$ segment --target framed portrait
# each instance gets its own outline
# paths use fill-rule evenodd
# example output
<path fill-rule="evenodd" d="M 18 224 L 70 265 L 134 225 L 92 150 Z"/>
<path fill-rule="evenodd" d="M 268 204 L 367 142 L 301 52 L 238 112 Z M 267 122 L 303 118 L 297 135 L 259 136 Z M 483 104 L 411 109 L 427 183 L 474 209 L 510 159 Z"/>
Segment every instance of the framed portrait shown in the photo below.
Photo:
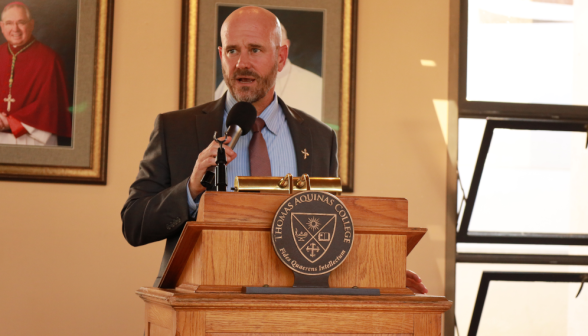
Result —
<path fill-rule="evenodd" d="M 109 94 L 113 12 L 113 0 L 24 0 L 20 2 L 0 0 L 2 12 L 0 46 L 0 179 L 9 180 L 106 184 Z"/>
<path fill-rule="evenodd" d="M 289 44 L 289 55 L 285 67 L 278 75 L 275 88 L 277 95 L 283 99 L 286 104 L 310 114 L 328 125 L 337 133 L 338 143 L 339 175 L 342 181 L 344 191 L 353 191 L 353 156 L 354 125 L 357 0 L 184 0 L 183 7 L 182 56 L 180 102 L 181 108 L 193 107 L 222 97 L 227 89 L 223 79 L 222 69 L 217 47 L 221 45 L 220 29 L 227 16 L 237 8 L 248 5 L 256 5 L 267 9 L 276 15 L 282 24 L 282 44 Z"/>

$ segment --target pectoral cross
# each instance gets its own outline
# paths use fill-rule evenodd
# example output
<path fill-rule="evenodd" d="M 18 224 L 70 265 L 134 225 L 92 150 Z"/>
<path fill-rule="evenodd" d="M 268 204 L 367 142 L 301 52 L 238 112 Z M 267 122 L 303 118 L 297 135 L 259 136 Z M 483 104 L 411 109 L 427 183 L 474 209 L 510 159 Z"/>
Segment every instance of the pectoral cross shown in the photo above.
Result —
<path fill-rule="evenodd" d="M 306 157 L 310 155 L 307 151 L 306 148 L 302 151 L 301 151 L 304 156 L 304 159 L 308 158 Z"/>
<path fill-rule="evenodd" d="M 8 103 L 7 108 L 7 112 L 10 112 L 11 108 L 11 103 L 14 103 L 15 101 L 12 97 L 10 93 L 7 98 L 4 98 L 4 101 Z"/>
<path fill-rule="evenodd" d="M 310 256 L 313 257 L 317 254 L 314 253 L 320 251 L 320 250 L 316 245 L 315 243 L 310 243 L 312 244 L 305 249 L 307 250 L 305 251 L 310 252 Z"/>

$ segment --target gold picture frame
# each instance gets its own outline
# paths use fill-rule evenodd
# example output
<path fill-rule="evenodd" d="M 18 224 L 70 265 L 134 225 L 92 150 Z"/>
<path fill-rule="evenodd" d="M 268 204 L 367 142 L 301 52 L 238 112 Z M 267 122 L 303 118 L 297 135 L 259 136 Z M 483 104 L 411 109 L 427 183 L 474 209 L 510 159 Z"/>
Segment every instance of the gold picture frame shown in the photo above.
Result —
<path fill-rule="evenodd" d="M 257 5 L 273 11 L 310 11 L 323 13 L 324 24 L 321 30 L 322 36 L 321 63 L 320 74 L 323 85 L 322 104 L 322 117 L 329 113 L 330 122 L 324 121 L 336 131 L 338 138 L 339 175 L 341 179 L 344 191 L 353 192 L 354 160 L 355 91 L 356 44 L 357 36 L 357 0 L 198 0 L 183 0 L 182 38 L 180 86 L 180 108 L 190 108 L 214 100 L 214 93 L 218 80 L 216 54 L 217 56 L 218 28 L 223 21 L 219 21 L 220 6 L 237 7 L 247 5 Z"/>
<path fill-rule="evenodd" d="M 109 106 L 112 33 L 114 0 L 78 0 L 73 10 L 76 16 L 75 25 L 76 29 L 75 40 L 75 70 L 73 76 L 73 100 L 70 104 L 73 117 L 71 146 L 52 146 L 0 145 L 0 179 L 4 180 L 96 184 L 106 184 L 107 168 L 108 116 Z M 35 3 L 40 3 L 37 8 L 42 8 L 43 2 L 33 0 L 25 1 L 35 19 L 34 37 L 37 30 L 39 20 L 43 18 L 43 13 L 35 12 Z"/>

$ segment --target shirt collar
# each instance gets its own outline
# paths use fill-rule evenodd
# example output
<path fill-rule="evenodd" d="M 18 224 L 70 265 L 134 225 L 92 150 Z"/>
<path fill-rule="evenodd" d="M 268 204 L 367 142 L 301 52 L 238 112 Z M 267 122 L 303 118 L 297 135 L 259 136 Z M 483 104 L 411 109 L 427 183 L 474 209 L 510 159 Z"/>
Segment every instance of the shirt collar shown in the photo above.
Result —
<path fill-rule="evenodd" d="M 259 116 L 261 118 L 265 121 L 268 130 L 275 135 L 277 135 L 279 131 L 280 120 L 279 116 L 284 114 L 280 113 L 281 109 L 278 100 L 277 94 L 274 91 L 274 96 L 272 102 L 266 108 Z M 231 94 L 229 90 L 227 90 L 224 115 L 225 121 L 231 108 L 238 102 Z"/>

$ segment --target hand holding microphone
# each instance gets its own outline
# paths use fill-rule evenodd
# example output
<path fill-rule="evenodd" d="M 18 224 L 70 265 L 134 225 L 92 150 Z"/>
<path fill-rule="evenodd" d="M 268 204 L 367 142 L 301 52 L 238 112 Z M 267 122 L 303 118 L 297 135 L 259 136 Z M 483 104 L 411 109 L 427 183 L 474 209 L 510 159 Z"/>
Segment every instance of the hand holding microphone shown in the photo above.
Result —
<path fill-rule="evenodd" d="M 226 123 L 227 129 L 225 136 L 227 140 L 223 146 L 227 159 L 228 164 L 237 156 L 233 149 L 241 135 L 247 134 L 251 129 L 257 117 L 257 112 L 255 108 L 252 104 L 244 102 L 239 102 L 232 107 L 227 117 Z M 214 184 L 214 168 L 216 165 L 216 157 L 220 146 L 214 139 L 209 146 L 199 154 L 189 181 L 190 195 L 194 198 L 207 189 L 203 184 L 210 183 Z M 219 139 L 224 141 L 224 137 Z M 213 167 L 212 171 L 209 170 Z"/>

